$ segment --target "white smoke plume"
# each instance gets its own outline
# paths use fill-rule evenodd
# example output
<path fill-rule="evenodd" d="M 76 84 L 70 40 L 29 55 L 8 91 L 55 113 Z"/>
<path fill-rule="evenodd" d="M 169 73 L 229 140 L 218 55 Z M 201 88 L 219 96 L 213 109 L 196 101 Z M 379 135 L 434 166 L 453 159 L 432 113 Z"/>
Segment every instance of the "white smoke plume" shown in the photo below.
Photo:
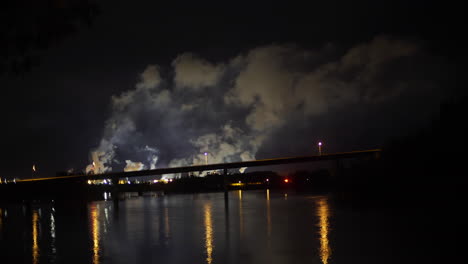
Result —
<path fill-rule="evenodd" d="M 144 146 L 146 147 L 142 150 L 147 153 L 149 165 L 150 170 L 151 169 L 156 169 L 156 164 L 158 160 L 158 156 L 157 155 L 158 151 L 154 148 L 148 146 Z"/>
<path fill-rule="evenodd" d="M 126 164 L 125 168 L 124 169 L 125 172 L 135 171 L 139 171 L 145 169 L 145 165 L 143 163 L 139 162 L 133 162 L 130 160 L 125 160 Z"/>
<path fill-rule="evenodd" d="M 174 80 L 175 85 L 180 89 L 184 88 L 197 90 L 217 84 L 222 76 L 224 69 L 224 65 L 215 65 L 205 60 L 194 55 L 195 54 L 186 53 L 181 55 L 180 55 L 173 61 L 172 65 L 174 68 L 175 75 Z"/>
<path fill-rule="evenodd" d="M 286 126 L 295 126 L 294 122 L 308 122 L 316 117 L 351 104 L 370 105 L 388 101 L 410 90 L 412 82 L 420 81 L 395 70 L 395 68 L 408 68 L 410 63 L 406 59 L 418 56 L 420 49 L 414 43 L 385 36 L 379 36 L 368 42 L 358 45 L 340 53 L 331 44 L 317 50 L 306 50 L 293 45 L 274 45 L 259 47 L 224 61 L 212 62 L 191 53 L 185 53 L 176 57 L 172 63 L 172 78 L 162 77 L 159 66 L 149 65 L 144 71 L 134 89 L 111 98 L 112 113 L 105 125 L 102 139 L 97 148 L 91 152 L 91 160 L 95 165 L 88 165 L 86 172 L 103 173 L 123 166 L 120 161 L 125 160 L 125 171 L 169 166 L 170 167 L 204 164 L 206 160 L 204 153 L 208 153 L 208 163 L 216 163 L 252 160 L 272 135 Z"/>

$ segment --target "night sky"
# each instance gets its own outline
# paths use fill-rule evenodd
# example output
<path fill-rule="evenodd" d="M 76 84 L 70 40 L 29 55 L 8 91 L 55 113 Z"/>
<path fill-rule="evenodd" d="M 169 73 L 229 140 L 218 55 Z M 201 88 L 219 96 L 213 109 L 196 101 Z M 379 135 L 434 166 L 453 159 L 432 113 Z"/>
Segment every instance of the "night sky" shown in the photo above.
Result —
<path fill-rule="evenodd" d="M 208 151 L 210 162 L 224 162 L 286 156 L 317 154 L 317 141 L 324 141 L 324 152 L 348 151 L 381 147 L 392 138 L 401 137 L 426 126 L 437 116 L 440 103 L 463 95 L 464 78 L 460 68 L 464 62 L 466 42 L 463 38 L 464 15 L 462 7 L 443 1 L 325 1 L 299 5 L 288 1 L 269 3 L 216 2 L 203 4 L 199 2 L 162 4 L 158 1 L 137 0 L 133 1 L 96 1 L 99 11 L 90 23 L 37 51 L 38 63 L 25 70 L 0 72 L 2 125 L 1 135 L 2 143 L 0 177 L 30 177 L 32 164 L 36 164 L 38 176 L 47 176 L 72 169 L 75 173 L 94 169 L 96 173 L 205 163 L 203 153 Z M 2 40 L 8 42 L 17 22 L 12 20 L 12 27 L 2 26 Z M 32 9 L 27 0 L 15 10 Z M 46 18 L 49 13 L 41 10 L 29 12 Z M 65 5 L 73 1 L 48 1 Z"/>

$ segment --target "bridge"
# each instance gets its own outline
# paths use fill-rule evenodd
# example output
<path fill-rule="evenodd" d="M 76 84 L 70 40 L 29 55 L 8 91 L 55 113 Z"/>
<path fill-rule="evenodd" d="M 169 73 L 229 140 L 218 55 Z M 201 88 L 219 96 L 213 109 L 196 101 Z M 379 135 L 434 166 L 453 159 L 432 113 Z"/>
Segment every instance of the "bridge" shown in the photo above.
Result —
<path fill-rule="evenodd" d="M 156 169 L 127 172 L 118 172 L 89 175 L 78 175 L 38 178 L 17 180 L 18 183 L 25 182 L 40 182 L 57 180 L 74 179 L 92 180 L 97 179 L 115 179 L 136 177 L 145 176 L 152 176 L 168 174 L 193 172 L 197 172 L 219 170 L 223 170 L 225 175 L 227 174 L 227 170 L 236 168 L 251 167 L 299 163 L 338 160 L 371 156 L 377 156 L 381 154 L 381 149 L 371 149 L 373 150 L 368 150 L 345 152 L 328 154 L 304 156 L 276 158 L 237 162 L 200 165 Z"/>
<path fill-rule="evenodd" d="M 0 184 L 0 200 L 7 199 L 30 201 L 37 199 L 66 199 L 71 198 L 84 199 L 96 194 L 102 195 L 102 192 L 106 190 L 111 192 L 116 208 L 118 208 L 118 198 L 120 192 L 131 191 L 137 191 L 143 193 L 146 188 L 153 189 L 153 185 L 137 185 L 139 184 L 125 185 L 117 184 L 119 179 L 146 176 L 152 176 L 168 174 L 222 170 L 223 172 L 221 183 L 220 188 L 224 184 L 225 198 L 227 202 L 229 180 L 228 169 L 233 169 L 247 167 L 254 167 L 298 163 L 328 161 L 336 161 L 335 168 L 340 161 L 345 159 L 366 158 L 379 158 L 381 151 L 380 149 L 366 150 L 307 156 L 286 157 L 237 162 L 187 166 L 183 167 L 164 168 L 127 172 L 118 172 L 89 175 L 77 175 L 37 178 L 16 180 L 16 184 Z M 103 186 L 98 188 L 88 185 L 88 180 L 97 180 L 99 179 L 110 179 L 113 184 Z M 160 187 L 154 186 L 155 189 Z"/>

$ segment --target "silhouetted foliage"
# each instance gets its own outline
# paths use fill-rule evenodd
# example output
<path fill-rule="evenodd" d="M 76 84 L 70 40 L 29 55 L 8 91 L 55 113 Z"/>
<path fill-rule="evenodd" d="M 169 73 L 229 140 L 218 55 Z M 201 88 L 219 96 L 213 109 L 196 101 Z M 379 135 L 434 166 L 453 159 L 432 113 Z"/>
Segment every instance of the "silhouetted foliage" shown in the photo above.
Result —
<path fill-rule="evenodd" d="M 442 196 L 446 196 L 454 198 L 460 196 L 466 187 L 466 167 L 464 163 L 466 159 L 467 140 L 468 130 L 465 123 L 468 98 L 464 97 L 452 102 L 442 104 L 440 108 L 440 116 L 434 119 L 430 126 L 406 137 L 397 138 L 389 142 L 384 146 L 382 155 L 380 159 L 359 163 L 344 171 L 337 183 L 337 187 L 340 193 L 347 197 L 351 196 L 358 197 L 368 200 L 374 200 L 379 201 L 387 199 L 394 201 L 399 198 L 422 201 Z"/>
<path fill-rule="evenodd" d="M 97 4 L 92 0 L 8 0 L 3 2 L 0 11 L 0 75 L 6 73 L 13 73 L 18 74 L 29 70 L 39 62 L 39 52 L 58 42 L 83 27 L 91 25 L 99 11 Z"/>

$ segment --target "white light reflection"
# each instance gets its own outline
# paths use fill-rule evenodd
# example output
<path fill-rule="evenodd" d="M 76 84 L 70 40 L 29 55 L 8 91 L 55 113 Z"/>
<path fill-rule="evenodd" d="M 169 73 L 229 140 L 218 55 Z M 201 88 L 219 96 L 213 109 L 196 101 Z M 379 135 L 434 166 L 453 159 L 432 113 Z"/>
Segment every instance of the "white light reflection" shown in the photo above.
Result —
<path fill-rule="evenodd" d="M 107 227 L 109 223 L 109 215 L 108 217 L 109 213 L 108 214 L 109 210 L 106 206 L 104 209 L 104 211 L 105 219 L 103 227 L 104 227 L 104 234 L 107 234 Z"/>
<path fill-rule="evenodd" d="M 55 240 L 56 234 L 55 219 L 53 213 L 54 209 L 53 207 L 50 216 L 50 225 L 51 243 L 51 249 L 54 254 L 56 253 Z"/>
<path fill-rule="evenodd" d="M 211 264 L 213 260 L 212 257 L 214 245 L 213 244 L 213 239 L 214 241 L 213 234 L 212 211 L 211 204 L 205 204 L 204 207 L 204 216 L 205 234 L 205 238 L 206 258 L 206 262 L 207 264 Z"/>

